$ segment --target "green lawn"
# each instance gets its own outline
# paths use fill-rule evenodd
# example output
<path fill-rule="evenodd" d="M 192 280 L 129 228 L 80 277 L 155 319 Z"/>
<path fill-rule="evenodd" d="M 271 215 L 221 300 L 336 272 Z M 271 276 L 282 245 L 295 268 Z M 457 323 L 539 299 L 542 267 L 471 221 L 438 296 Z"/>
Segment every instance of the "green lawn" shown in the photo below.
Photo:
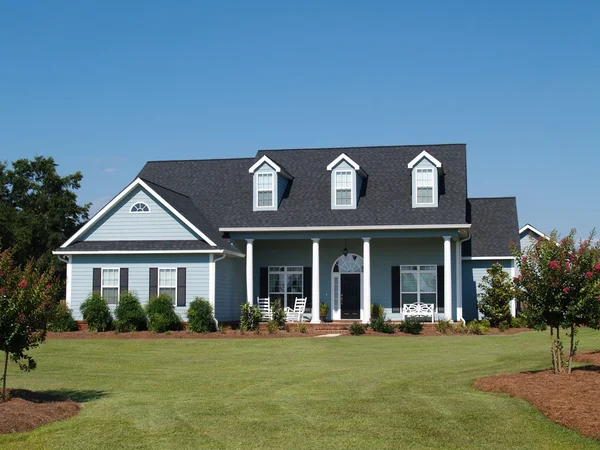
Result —
<path fill-rule="evenodd" d="M 471 382 L 481 376 L 546 368 L 549 362 L 549 339 L 546 334 L 530 332 L 517 335 L 426 337 L 411 338 L 359 337 L 245 340 L 51 340 L 35 352 L 39 368 L 31 374 L 10 370 L 9 386 L 66 393 L 86 405 L 76 417 L 25 434 L 0 436 L 0 448 L 92 449 L 97 448 L 211 448 L 321 448 L 332 449 L 365 448 L 600 448 L 600 443 L 585 438 L 546 419 L 525 401 L 472 390 Z M 600 348 L 600 332 L 581 331 L 581 350 Z"/>

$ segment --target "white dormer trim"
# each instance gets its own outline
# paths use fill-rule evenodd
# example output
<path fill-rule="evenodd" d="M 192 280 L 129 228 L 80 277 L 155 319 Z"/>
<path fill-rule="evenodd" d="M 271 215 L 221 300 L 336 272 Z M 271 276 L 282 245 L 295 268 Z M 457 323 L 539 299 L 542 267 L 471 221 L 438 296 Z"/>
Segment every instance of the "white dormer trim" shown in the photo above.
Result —
<path fill-rule="evenodd" d="M 545 239 L 549 239 L 549 237 L 545 234 L 528 223 L 526 225 L 522 227 L 519 231 L 519 235 L 520 234 L 527 230 L 532 232 Z"/>
<path fill-rule="evenodd" d="M 166 208 L 182 222 L 211 246 L 216 247 L 216 243 L 210 239 L 172 206 L 147 184 L 141 178 L 137 178 L 106 205 L 89 221 L 77 232 L 60 247 L 63 248 L 67 247 L 92 227 L 97 222 L 116 206 L 120 201 L 137 187 L 140 186 Z"/>
<path fill-rule="evenodd" d="M 360 166 L 354 161 L 349 157 L 346 154 L 342 153 L 333 161 L 327 166 L 327 170 L 330 171 L 338 165 L 340 161 L 344 160 L 345 161 L 356 171 L 360 171 Z"/>
<path fill-rule="evenodd" d="M 277 173 L 281 173 L 282 170 L 280 166 L 279 166 L 269 158 L 265 155 L 260 159 L 255 163 L 255 164 L 250 167 L 249 172 L 253 174 L 261 165 L 265 163 L 267 164 L 274 169 Z"/>
<path fill-rule="evenodd" d="M 408 168 L 411 169 L 424 158 L 425 158 L 431 162 L 436 168 L 441 169 L 442 165 L 442 163 L 426 151 L 422 151 L 420 154 L 408 163 Z"/>

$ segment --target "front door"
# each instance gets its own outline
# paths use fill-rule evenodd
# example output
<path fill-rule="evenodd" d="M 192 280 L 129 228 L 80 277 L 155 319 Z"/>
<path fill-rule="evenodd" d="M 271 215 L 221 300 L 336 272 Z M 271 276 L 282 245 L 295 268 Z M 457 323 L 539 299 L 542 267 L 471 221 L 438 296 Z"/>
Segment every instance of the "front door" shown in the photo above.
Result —
<path fill-rule="evenodd" d="M 360 320 L 360 308 L 361 274 L 343 274 L 340 275 L 341 281 L 341 294 L 340 298 L 341 302 L 341 319 L 345 319 Z"/>

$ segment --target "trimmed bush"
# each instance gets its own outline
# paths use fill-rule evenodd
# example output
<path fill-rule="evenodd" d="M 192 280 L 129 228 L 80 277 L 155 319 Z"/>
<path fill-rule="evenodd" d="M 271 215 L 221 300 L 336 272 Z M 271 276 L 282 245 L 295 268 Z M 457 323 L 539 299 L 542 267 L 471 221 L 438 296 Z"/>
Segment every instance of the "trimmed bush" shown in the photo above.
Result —
<path fill-rule="evenodd" d="M 279 326 L 278 322 L 273 319 L 267 322 L 267 330 L 269 334 L 274 334 L 279 330 Z"/>
<path fill-rule="evenodd" d="M 258 330 L 260 320 L 262 316 L 258 306 L 252 306 L 247 303 L 244 303 L 241 308 L 240 327 L 240 331 L 254 331 Z"/>
<path fill-rule="evenodd" d="M 281 301 L 278 299 L 273 302 L 272 309 L 272 321 L 277 325 L 277 329 L 283 329 L 285 325 L 286 321 L 286 314 L 285 310 L 281 307 Z"/>
<path fill-rule="evenodd" d="M 116 331 L 123 332 L 131 332 L 145 329 L 147 321 L 145 312 L 135 292 L 126 291 L 121 293 L 118 304 L 115 309 L 115 316 L 114 327 Z"/>
<path fill-rule="evenodd" d="M 482 328 L 484 332 L 488 332 L 490 329 L 491 325 L 489 320 L 484 318 L 479 323 Z"/>
<path fill-rule="evenodd" d="M 485 332 L 482 326 L 477 320 L 473 320 L 473 321 L 468 322 L 466 327 L 468 332 L 468 333 L 472 334 L 481 335 L 485 333 Z"/>
<path fill-rule="evenodd" d="M 385 311 L 383 306 L 376 303 L 371 305 L 371 318 L 385 318 Z"/>
<path fill-rule="evenodd" d="M 525 328 L 527 327 L 527 323 L 525 319 L 522 317 L 515 317 L 517 318 L 512 318 L 510 325 L 513 328 Z"/>
<path fill-rule="evenodd" d="M 111 325 L 112 320 L 108 304 L 99 292 L 92 292 L 80 306 L 80 310 L 88 326 L 88 330 L 94 332 L 100 332 L 109 330 Z"/>
<path fill-rule="evenodd" d="M 389 334 L 393 334 L 395 329 L 391 324 L 391 321 L 386 321 L 384 316 L 380 316 L 372 318 L 369 324 L 373 331 L 385 333 Z"/>
<path fill-rule="evenodd" d="M 503 332 L 509 329 L 510 328 L 510 324 L 508 321 L 504 321 L 500 323 L 499 323 L 498 327 L 499 331 Z"/>
<path fill-rule="evenodd" d="M 55 307 L 52 311 L 50 316 L 48 320 L 47 328 L 49 331 L 60 332 L 66 332 L 73 331 L 77 330 L 77 325 L 72 315 L 72 310 L 68 308 L 65 300 L 61 300 Z"/>
<path fill-rule="evenodd" d="M 446 334 L 453 331 L 454 329 L 454 324 L 450 321 L 446 319 L 443 319 L 438 321 L 436 325 L 436 329 L 439 333 Z"/>
<path fill-rule="evenodd" d="M 216 331 L 216 325 L 213 313 L 212 305 L 206 300 L 204 298 L 196 297 L 190 304 L 187 314 L 188 320 L 188 329 L 193 332 L 206 333 Z"/>
<path fill-rule="evenodd" d="M 420 334 L 423 330 L 424 326 L 419 320 L 413 317 L 409 317 L 398 325 L 398 329 L 402 332 L 412 334 Z"/>
<path fill-rule="evenodd" d="M 150 299 L 146 309 L 148 320 L 148 330 L 160 333 L 168 331 L 177 330 L 181 329 L 181 318 L 175 313 L 175 309 L 172 298 L 168 295 L 162 294 L 163 295 L 156 296 Z"/>
<path fill-rule="evenodd" d="M 349 328 L 350 334 L 353 335 L 360 335 L 365 334 L 365 327 L 361 324 L 358 322 L 353 322 Z"/>

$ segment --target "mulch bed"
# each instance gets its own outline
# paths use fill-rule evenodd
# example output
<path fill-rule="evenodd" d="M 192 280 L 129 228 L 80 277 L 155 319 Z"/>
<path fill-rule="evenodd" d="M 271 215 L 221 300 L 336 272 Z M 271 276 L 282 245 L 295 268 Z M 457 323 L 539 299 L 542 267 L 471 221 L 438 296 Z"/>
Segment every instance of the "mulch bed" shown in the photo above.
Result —
<path fill-rule="evenodd" d="M 30 431 L 40 426 L 50 423 L 69 418 L 77 414 L 82 406 L 74 401 L 47 394 L 39 393 L 27 390 L 15 389 L 9 390 L 10 399 L 6 402 L 0 402 L 0 434 L 17 433 Z"/>
<path fill-rule="evenodd" d="M 572 375 L 564 374 L 556 375 L 551 371 L 526 372 L 515 374 L 506 374 L 477 379 L 474 386 L 480 390 L 488 392 L 508 394 L 513 397 L 517 397 L 527 401 L 553 421 L 579 432 L 585 436 L 600 440 L 600 351 L 580 353 L 574 360 L 581 362 L 591 363 L 591 365 L 573 369 Z"/>

